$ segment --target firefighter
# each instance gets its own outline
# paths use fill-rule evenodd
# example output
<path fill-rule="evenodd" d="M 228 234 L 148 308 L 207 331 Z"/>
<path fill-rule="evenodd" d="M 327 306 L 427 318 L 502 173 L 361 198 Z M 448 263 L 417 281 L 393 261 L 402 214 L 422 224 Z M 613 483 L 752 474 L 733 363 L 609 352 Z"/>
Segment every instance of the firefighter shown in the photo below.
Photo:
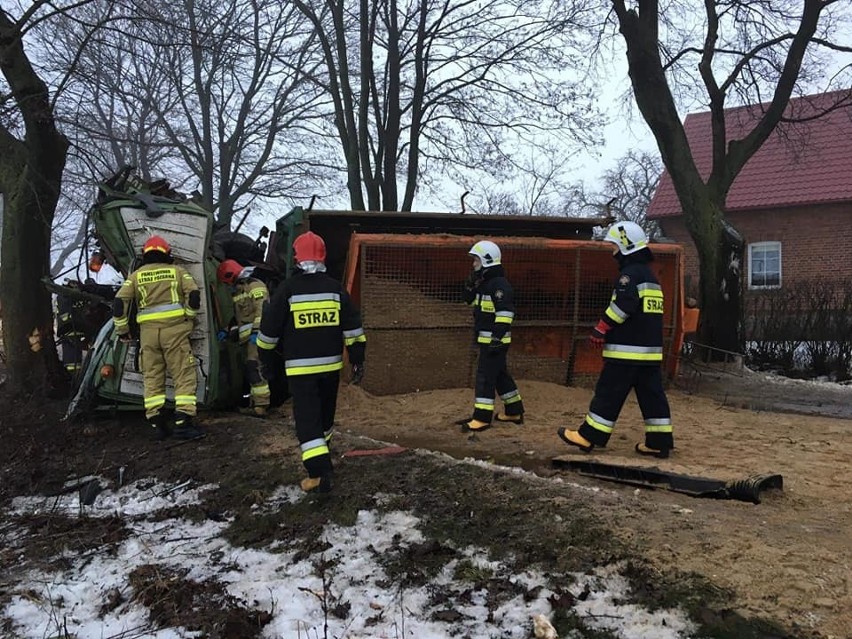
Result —
<path fill-rule="evenodd" d="M 479 241 L 468 252 L 473 258 L 473 269 L 464 284 L 463 300 L 473 307 L 475 338 L 479 348 L 479 355 L 475 383 L 475 398 L 472 418 L 460 420 L 463 430 L 475 432 L 485 430 L 491 426 L 495 407 L 495 391 L 499 394 L 505 409 L 496 415 L 496 421 L 522 424 L 524 420 L 524 409 L 520 393 L 507 367 L 507 356 L 511 338 L 511 327 L 514 316 L 513 292 L 502 267 L 500 249 L 493 241 Z"/>
<path fill-rule="evenodd" d="M 578 430 L 558 429 L 557 433 L 564 442 L 588 453 L 596 446 L 606 447 L 623 405 L 631 389 L 635 391 L 645 426 L 645 442 L 636 444 L 635 451 L 642 455 L 666 459 L 674 445 L 670 410 L 662 380 L 664 298 L 662 288 L 648 264 L 654 259 L 644 230 L 636 223 L 627 221 L 616 223 L 609 228 L 604 239 L 614 244 L 613 255 L 618 262 L 620 272 L 608 307 L 590 335 L 591 344 L 603 349 L 604 364 L 588 412 Z"/>
<path fill-rule="evenodd" d="M 165 439 L 172 433 L 163 410 L 166 400 L 166 373 L 170 375 L 174 384 L 174 435 L 181 439 L 192 439 L 200 437 L 204 434 L 194 423 L 196 412 L 196 362 L 191 350 L 189 337 L 199 310 L 201 297 L 198 286 L 186 269 L 173 263 L 170 246 L 162 237 L 152 236 L 143 246 L 142 266 L 130 274 L 119 290 L 114 301 L 113 312 L 116 333 L 123 339 L 128 339 L 129 331 L 128 312 L 134 300 L 137 306 L 136 320 L 139 326 L 140 356 L 144 388 L 144 404 L 147 420 L 156 430 L 157 440 Z"/>
<path fill-rule="evenodd" d="M 270 402 L 270 390 L 258 355 L 257 338 L 261 320 L 263 305 L 270 297 L 264 281 L 251 277 L 255 267 L 244 267 L 236 260 L 228 259 L 220 263 L 217 272 L 218 281 L 231 287 L 235 314 L 236 326 L 229 331 L 220 331 L 217 336 L 221 342 L 228 338 L 229 332 L 245 347 L 246 376 L 250 384 L 251 401 L 248 413 L 260 417 L 266 416 Z"/>
<path fill-rule="evenodd" d="M 83 329 L 81 316 L 86 302 L 80 299 L 76 299 L 70 295 L 58 294 L 56 300 L 57 335 L 61 349 L 61 359 L 66 370 L 72 376 L 76 375 L 82 366 L 84 350 L 88 347 L 88 341 Z M 79 282 L 66 280 L 66 286 L 73 289 L 79 289 Z"/>
<path fill-rule="evenodd" d="M 299 236 L 293 244 L 298 272 L 278 287 L 263 312 L 257 346 L 269 354 L 281 340 L 289 389 L 292 395 L 294 420 L 301 450 L 301 458 L 308 475 L 300 484 L 304 491 L 328 492 L 331 488 L 332 463 L 329 446 L 333 428 L 340 372 L 343 367 L 343 345 L 346 345 L 352 369 L 351 383 L 359 384 L 363 376 L 366 340 L 359 312 L 340 283 L 326 274 L 326 247 L 321 237 L 309 231 Z"/>
<path fill-rule="evenodd" d="M 102 269 L 105 263 L 104 255 L 99 251 L 94 251 L 91 256 L 89 262 L 89 270 L 95 274 L 99 273 Z"/>

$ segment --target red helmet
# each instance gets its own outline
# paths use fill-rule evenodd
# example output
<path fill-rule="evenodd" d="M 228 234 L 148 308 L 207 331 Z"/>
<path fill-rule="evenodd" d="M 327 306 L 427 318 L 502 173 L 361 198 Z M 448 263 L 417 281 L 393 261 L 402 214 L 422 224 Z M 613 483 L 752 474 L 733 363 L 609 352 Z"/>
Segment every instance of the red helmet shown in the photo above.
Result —
<path fill-rule="evenodd" d="M 234 284 L 244 267 L 236 261 L 231 259 L 226 259 L 217 267 L 217 279 L 221 282 L 227 284 Z"/>
<path fill-rule="evenodd" d="M 146 241 L 143 247 L 143 255 L 151 251 L 159 251 L 168 254 L 171 252 L 170 246 L 166 240 L 159 236 L 154 235 Z"/>
<path fill-rule="evenodd" d="M 313 232 L 309 231 L 297 237 L 293 244 L 293 248 L 295 253 L 295 261 L 298 263 L 310 261 L 315 261 L 324 263 L 326 258 L 326 247 L 322 238 Z"/>

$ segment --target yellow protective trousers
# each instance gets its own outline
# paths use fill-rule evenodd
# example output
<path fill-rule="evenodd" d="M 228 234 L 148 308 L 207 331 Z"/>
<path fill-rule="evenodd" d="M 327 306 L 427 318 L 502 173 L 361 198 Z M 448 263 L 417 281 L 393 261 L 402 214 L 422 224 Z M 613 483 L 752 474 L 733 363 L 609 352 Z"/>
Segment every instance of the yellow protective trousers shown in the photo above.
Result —
<path fill-rule="evenodd" d="M 251 405 L 254 407 L 268 407 L 270 403 L 270 390 L 263 367 L 259 359 L 258 350 L 256 344 L 250 342 L 245 343 L 246 353 L 246 373 L 251 389 Z"/>
<path fill-rule="evenodd" d="M 143 374 L 144 392 L 144 405 L 147 419 L 152 419 L 158 415 L 166 402 L 166 374 L 170 375 L 174 384 L 175 410 L 191 416 L 196 415 L 196 393 L 197 385 L 196 362 L 191 350 L 189 337 L 194 323 L 190 320 L 185 320 L 170 326 L 151 326 L 140 323 L 140 365 Z"/>

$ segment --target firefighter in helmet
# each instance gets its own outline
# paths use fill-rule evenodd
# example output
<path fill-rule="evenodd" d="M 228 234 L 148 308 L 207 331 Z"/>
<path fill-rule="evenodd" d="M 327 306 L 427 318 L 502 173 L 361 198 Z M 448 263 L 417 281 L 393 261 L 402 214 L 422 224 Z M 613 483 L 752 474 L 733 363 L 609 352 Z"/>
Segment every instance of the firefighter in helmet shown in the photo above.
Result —
<path fill-rule="evenodd" d="M 346 346 L 352 369 L 351 383 L 359 384 L 363 376 L 366 339 L 358 310 L 341 284 L 325 273 L 326 247 L 321 237 L 309 231 L 297 237 L 293 245 L 298 272 L 279 285 L 263 312 L 257 347 L 268 353 L 282 341 L 285 370 L 293 402 L 293 411 L 303 464 L 309 476 L 301 481 L 302 490 L 325 492 L 331 490 L 332 461 L 328 445 L 333 429 L 340 374 L 343 365 L 343 346 Z"/>
<path fill-rule="evenodd" d="M 201 295 L 197 284 L 186 269 L 173 263 L 170 246 L 161 236 L 152 236 L 143 246 L 142 265 L 130 274 L 119 290 L 114 301 L 113 312 L 116 334 L 125 339 L 129 333 L 129 310 L 134 300 L 137 306 L 136 319 L 139 326 L 140 356 L 144 388 L 144 406 L 147 420 L 156 430 L 157 439 L 165 439 L 173 432 L 163 411 L 166 401 L 166 373 L 170 375 L 174 384 L 175 424 L 174 435 L 182 439 L 192 439 L 202 436 L 203 432 L 193 423 L 196 412 L 196 362 L 191 350 L 189 337 L 200 307 Z"/>
<path fill-rule="evenodd" d="M 221 342 L 228 338 L 229 332 L 245 349 L 246 374 L 251 390 L 251 403 L 249 413 L 260 417 L 266 416 L 270 402 L 270 389 L 258 356 L 257 339 L 264 302 L 270 298 L 266 284 L 260 280 L 252 277 L 254 267 L 244 267 L 236 260 L 226 259 L 217 268 L 217 277 L 220 282 L 231 287 L 236 324 L 230 331 L 220 331 L 217 336 Z"/>
<path fill-rule="evenodd" d="M 473 269 L 464 284 L 463 300 L 473 308 L 475 337 L 479 350 L 478 366 L 476 371 L 474 408 L 472 418 L 458 421 L 465 431 L 481 431 L 490 427 L 493 420 L 522 424 L 524 420 L 524 406 L 517 386 L 507 368 L 507 358 L 511 337 L 511 327 L 514 316 L 513 291 L 502 266 L 500 249 L 494 242 L 485 240 L 475 243 L 469 252 L 473 259 Z M 505 409 L 494 417 L 495 401 L 495 390 L 503 403 Z"/>
<path fill-rule="evenodd" d="M 82 314 L 87 301 L 80 299 L 76 299 L 70 295 L 59 293 L 56 299 L 56 317 L 57 325 L 56 332 L 61 350 L 61 360 L 67 372 L 72 376 L 76 375 L 82 366 L 84 352 L 88 347 L 88 340 L 83 328 Z M 69 289 L 79 289 L 79 282 L 66 280 L 65 286 Z"/>
<path fill-rule="evenodd" d="M 635 444 L 635 451 L 642 455 L 666 459 L 674 446 L 670 409 L 662 382 L 664 296 L 662 289 L 649 264 L 653 259 L 646 233 L 638 224 L 627 221 L 614 223 L 608 230 L 604 239 L 613 244 L 613 256 L 618 262 L 620 270 L 609 305 L 589 337 L 593 345 L 603 349 L 604 364 L 588 412 L 578 430 L 558 429 L 557 434 L 567 444 L 589 453 L 595 446 L 606 447 L 623 405 L 632 388 L 635 392 L 645 425 L 645 442 Z"/>

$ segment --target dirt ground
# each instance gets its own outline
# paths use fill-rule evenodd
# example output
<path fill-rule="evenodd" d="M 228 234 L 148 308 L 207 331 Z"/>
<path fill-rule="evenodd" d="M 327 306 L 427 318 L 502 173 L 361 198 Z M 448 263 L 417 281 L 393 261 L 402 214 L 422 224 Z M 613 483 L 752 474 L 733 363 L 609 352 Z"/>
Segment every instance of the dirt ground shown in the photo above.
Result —
<path fill-rule="evenodd" d="M 669 460 L 650 460 L 634 455 L 633 445 L 642 438 L 641 416 L 634 398 L 628 400 L 608 449 L 588 455 L 572 452 L 554 433 L 559 426 L 580 424 L 591 397 L 590 390 L 529 381 L 519 383 L 528 415 L 524 426 L 500 425 L 474 436 L 461 434 L 452 422 L 466 415 L 471 391 L 460 389 L 374 398 L 355 388 L 344 388 L 339 407 L 339 421 L 352 431 L 403 446 L 439 450 L 458 457 L 470 457 L 523 467 L 545 476 L 563 475 L 567 480 L 604 486 L 618 498 L 598 509 L 618 536 L 640 546 L 659 567 L 674 566 L 701 574 L 720 586 L 733 589 L 744 614 L 769 615 L 789 625 L 814 629 L 826 636 L 852 637 L 852 468 L 852 420 L 748 410 L 727 405 L 732 396 L 738 403 L 765 404 L 775 398 L 800 408 L 826 401 L 813 399 L 826 390 L 821 385 L 760 382 L 764 375 L 707 375 L 703 385 L 707 396 L 671 389 L 669 394 L 675 427 L 676 451 Z M 668 471 L 725 480 L 739 479 L 760 473 L 781 473 L 785 485 L 781 494 L 765 493 L 762 504 L 701 499 L 666 491 L 652 491 L 587 479 L 551 467 L 551 459 L 562 455 L 617 464 L 656 467 Z M 852 387 L 832 390 L 848 407 L 852 402 Z M 749 396 L 742 391 L 747 386 L 755 391 Z"/>
<path fill-rule="evenodd" d="M 773 383 L 756 374 L 706 375 L 683 385 L 697 392 L 670 389 L 677 450 L 669 460 L 649 460 L 635 456 L 632 445 L 641 438 L 641 417 L 633 398 L 626 406 L 609 447 L 588 456 L 570 451 L 554 433 L 559 426 L 580 424 L 591 397 L 591 390 L 523 380 L 519 382 L 528 413 L 524 426 L 500 425 L 474 436 L 461 433 L 453 421 L 469 415 L 472 389 L 457 389 L 378 397 L 355 387 L 342 386 L 338 409 L 339 437 L 335 452 L 378 445 L 363 438 L 523 468 L 545 479 L 531 483 L 481 470 L 421 468 L 418 456 L 369 457 L 373 475 L 352 461 L 341 458 L 335 492 L 341 509 L 371 506 L 364 483 L 379 491 L 403 493 L 408 507 L 423 502 L 447 518 L 437 526 L 447 528 L 454 517 L 492 499 L 499 503 L 484 510 L 479 530 L 466 530 L 477 543 L 491 540 L 523 555 L 544 555 L 578 564 L 594 530 L 569 519 L 574 512 L 582 523 L 591 512 L 618 545 L 641 555 L 661 575 L 673 572 L 700 575 L 709 585 L 730 593 L 729 607 L 740 616 L 773 620 L 788 632 L 712 634 L 716 637 L 816 637 L 838 639 L 852 637 L 852 491 L 852 420 L 815 415 L 838 413 L 838 405 L 852 406 L 852 388 L 798 383 Z M 202 516 L 217 516 L 224 511 L 247 513 L 234 528 L 235 541 L 243 544 L 268 543 L 267 532 L 248 516 L 250 505 L 278 484 L 297 481 L 301 473 L 286 409 L 278 419 L 261 421 L 224 412 L 202 416 L 211 434 L 200 443 L 155 445 L 138 416 L 122 415 L 67 424 L 59 421 L 65 402 L 45 402 L 2 394 L 3 411 L 0 417 L 0 505 L 15 495 L 56 491 L 71 475 L 98 474 L 111 478 L 123 467 L 129 478 L 153 475 L 174 480 L 191 477 L 222 484 L 217 502 L 205 505 Z M 780 473 L 784 480 L 783 493 L 765 493 L 761 504 L 695 498 L 674 492 L 646 490 L 587 478 L 552 466 L 555 456 L 652 467 L 728 481 L 762 473 Z M 776 402 L 798 413 L 777 413 L 741 408 Z M 533 502 L 551 504 L 534 516 L 547 519 L 531 526 L 528 520 Z M 606 554 L 607 537 L 586 559 L 590 564 Z M 13 569 L 12 558 L 0 549 L 0 568 Z"/>

